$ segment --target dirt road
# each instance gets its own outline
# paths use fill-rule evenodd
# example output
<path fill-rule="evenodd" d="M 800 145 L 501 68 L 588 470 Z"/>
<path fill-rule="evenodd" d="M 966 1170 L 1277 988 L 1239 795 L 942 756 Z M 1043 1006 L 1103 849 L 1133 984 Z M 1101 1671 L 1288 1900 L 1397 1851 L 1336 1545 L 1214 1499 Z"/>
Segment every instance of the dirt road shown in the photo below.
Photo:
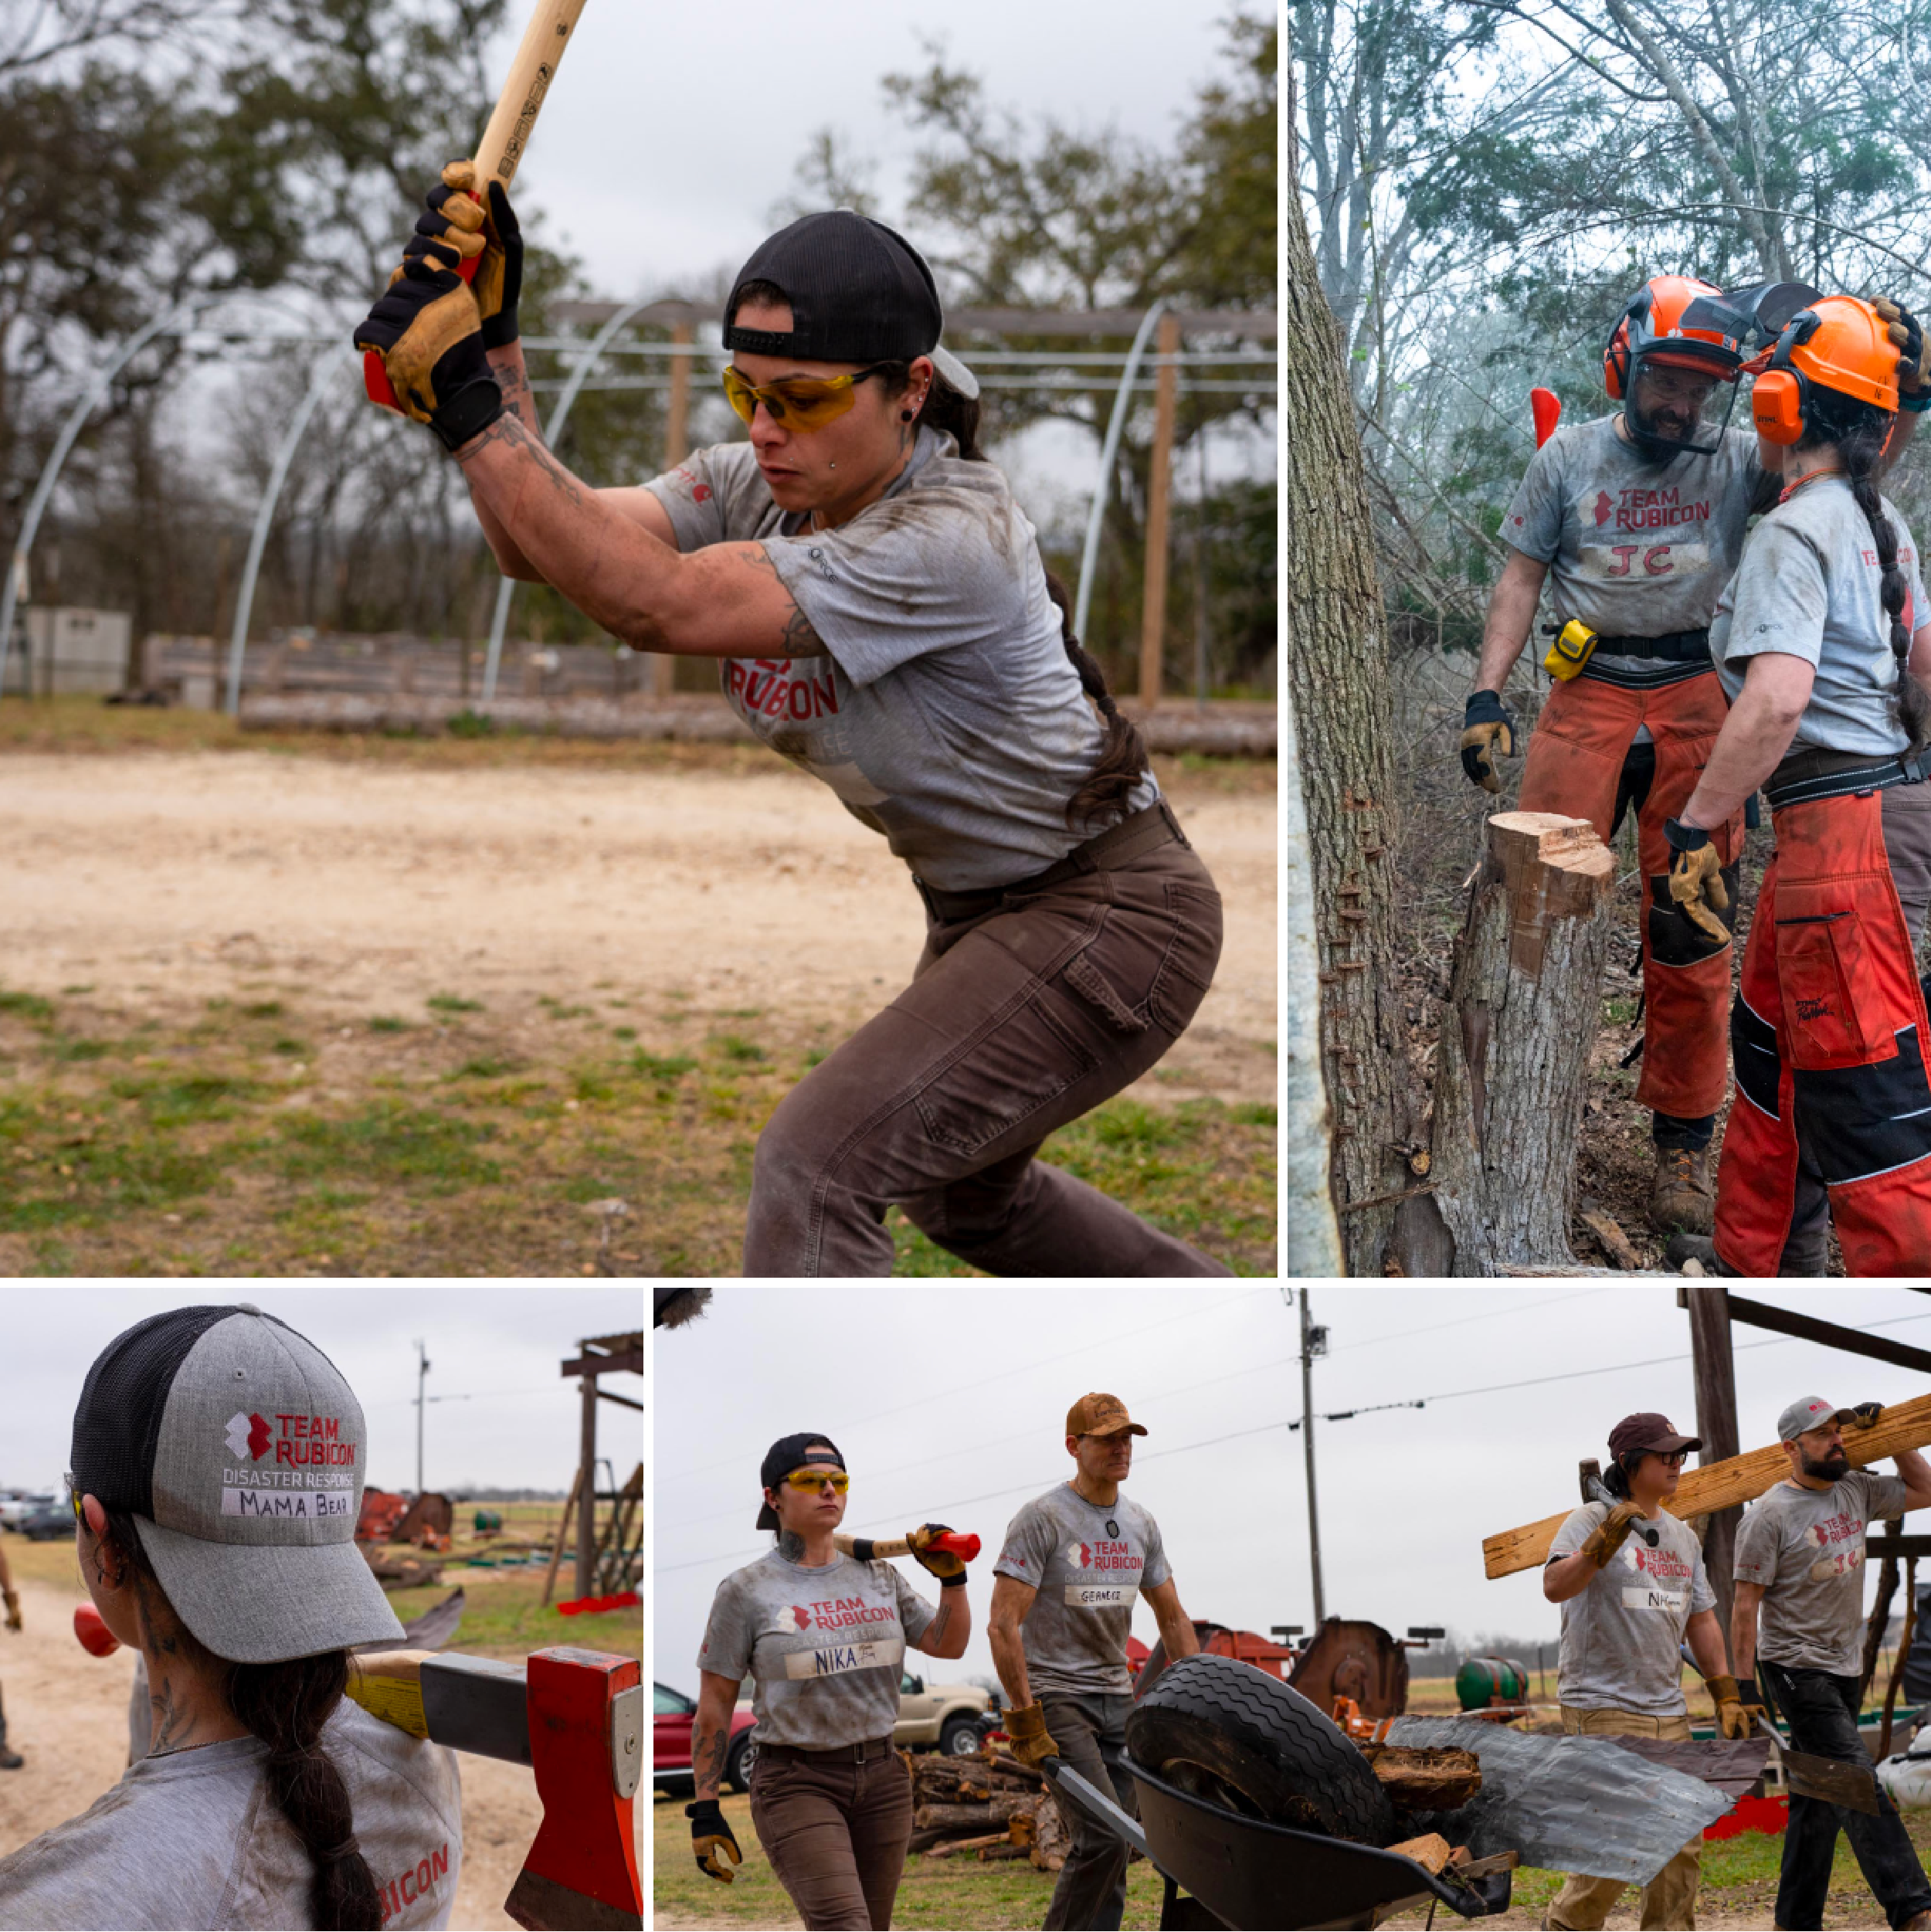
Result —
<path fill-rule="evenodd" d="M 351 1017 L 443 992 L 488 1000 L 616 985 L 854 1025 L 902 985 L 920 949 L 923 913 L 899 863 L 816 783 L 783 767 L 636 772 L 514 766 L 430 769 L 262 751 L 217 755 L 11 755 L 0 760 L 0 904 L 6 907 L 5 983 L 19 990 L 50 993 L 79 981 L 135 1011 L 225 995 L 263 976 L 301 983 Z M 1271 1100 L 1275 1090 L 1275 811 L 1271 793 L 1234 793 L 1181 778 L 1175 795 L 1190 836 L 1217 875 L 1227 905 L 1226 953 L 1206 1005 L 1147 1091 L 1164 1099 Z"/>
<path fill-rule="evenodd" d="M 104 1659 L 82 1652 L 73 1635 L 72 1614 L 81 1593 L 23 1577 L 19 1581 L 25 1629 L 17 1634 L 0 1630 L 0 1694 L 3 1694 L 10 1744 L 28 1761 L 21 1771 L 0 1773 L 0 1856 L 86 1809 L 118 1781 L 126 1765 L 128 1744 L 127 1704 L 135 1659 L 124 1648 Z M 453 1927 L 514 1928 L 515 1923 L 501 1909 L 542 1819 L 532 1771 L 518 1766 L 467 1754 L 461 1757 L 463 1847 Z"/>

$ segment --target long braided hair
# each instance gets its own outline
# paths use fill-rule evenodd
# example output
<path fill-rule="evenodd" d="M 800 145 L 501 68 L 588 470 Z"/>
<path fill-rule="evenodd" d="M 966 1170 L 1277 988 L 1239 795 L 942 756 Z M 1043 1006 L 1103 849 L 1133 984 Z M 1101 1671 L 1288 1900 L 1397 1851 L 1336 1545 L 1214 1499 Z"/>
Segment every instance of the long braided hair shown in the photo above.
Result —
<path fill-rule="evenodd" d="M 1907 593 L 1906 577 L 1898 563 L 1896 530 L 1883 506 L 1878 482 L 1878 466 L 1894 418 L 1876 407 L 1813 385 L 1807 402 L 1805 444 L 1835 447 L 1843 460 L 1844 474 L 1869 528 L 1882 573 L 1881 602 L 1889 623 L 1889 643 L 1898 669 L 1891 710 L 1892 721 L 1907 734 L 1914 754 L 1931 742 L 1931 694 L 1912 674 L 1908 663 L 1912 638 L 1902 619 Z"/>
<path fill-rule="evenodd" d="M 151 1632 L 158 1648 L 180 1654 L 215 1679 L 234 1718 L 270 1747 L 266 1771 L 271 1795 L 314 1861 L 310 1924 L 331 1932 L 377 1932 L 383 1920 L 378 1889 L 354 1839 L 351 1800 L 341 1772 L 320 1741 L 322 1729 L 346 1689 L 350 1654 L 346 1648 L 271 1664 L 248 1664 L 220 1659 L 200 1644 L 169 1603 L 128 1512 L 107 1510 L 106 1532 L 95 1546 L 94 1560 L 100 1564 L 111 1544 L 120 1575 L 131 1580 L 144 1634 Z"/>

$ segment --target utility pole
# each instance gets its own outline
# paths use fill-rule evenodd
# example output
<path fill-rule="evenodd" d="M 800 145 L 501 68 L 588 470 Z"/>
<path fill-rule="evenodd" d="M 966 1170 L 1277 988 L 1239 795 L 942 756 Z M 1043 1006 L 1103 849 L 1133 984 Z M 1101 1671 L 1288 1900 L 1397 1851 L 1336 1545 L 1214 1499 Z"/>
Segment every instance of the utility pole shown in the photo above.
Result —
<path fill-rule="evenodd" d="M 431 1365 L 426 1354 L 423 1341 L 419 1338 L 415 1343 L 419 1352 L 419 1384 L 416 1404 L 418 1410 L 416 1494 L 419 1497 L 423 1493 L 423 1420 L 426 1407 L 424 1390 L 425 1377 Z"/>
<path fill-rule="evenodd" d="M 1318 1520 L 1313 1412 L 1312 1401 L 1312 1361 L 1316 1355 L 1325 1355 L 1327 1346 L 1327 1329 L 1310 1324 L 1309 1292 L 1305 1286 L 1299 1291 L 1303 1394 L 1302 1430 L 1304 1436 L 1312 1586 L 1314 1625 L 1317 1635 L 1325 1617 Z"/>

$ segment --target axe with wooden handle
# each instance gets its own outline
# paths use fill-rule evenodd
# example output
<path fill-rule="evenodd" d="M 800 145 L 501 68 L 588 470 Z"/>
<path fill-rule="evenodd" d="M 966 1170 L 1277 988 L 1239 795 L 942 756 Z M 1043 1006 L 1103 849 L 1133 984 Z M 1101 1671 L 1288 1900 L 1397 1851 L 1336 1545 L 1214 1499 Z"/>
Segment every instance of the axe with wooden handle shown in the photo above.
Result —
<path fill-rule="evenodd" d="M 488 184 L 494 179 L 508 188 L 520 166 L 532 129 L 587 0 L 536 0 L 520 46 L 473 158 L 477 171 L 474 194 L 487 212 L 489 207 Z M 392 411 L 399 409 L 380 352 L 365 351 L 365 385 L 370 400 Z M 462 261 L 456 271 L 465 282 L 473 280 L 480 255 Z"/>
<path fill-rule="evenodd" d="M 909 1536 L 887 1539 L 863 1539 L 840 1533 L 833 1536 L 834 1543 L 839 1551 L 861 1562 L 917 1553 Z M 948 1531 L 933 1539 L 926 1547 L 928 1550 L 952 1554 L 967 1564 L 977 1558 L 982 1546 L 980 1539 L 974 1534 Z"/>

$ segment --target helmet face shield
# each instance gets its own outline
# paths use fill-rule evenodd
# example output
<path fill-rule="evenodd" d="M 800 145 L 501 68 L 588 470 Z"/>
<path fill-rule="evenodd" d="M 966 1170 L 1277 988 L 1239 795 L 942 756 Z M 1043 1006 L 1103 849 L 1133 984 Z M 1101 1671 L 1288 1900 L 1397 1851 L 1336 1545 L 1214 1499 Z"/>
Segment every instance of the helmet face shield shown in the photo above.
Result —
<path fill-rule="evenodd" d="M 1631 436 L 1644 453 L 1661 461 L 1682 454 L 1711 454 L 1719 450 L 1736 406 L 1737 388 L 1734 369 L 1725 369 L 1717 362 L 1671 347 L 1641 351 L 1633 356 L 1624 413 Z"/>

